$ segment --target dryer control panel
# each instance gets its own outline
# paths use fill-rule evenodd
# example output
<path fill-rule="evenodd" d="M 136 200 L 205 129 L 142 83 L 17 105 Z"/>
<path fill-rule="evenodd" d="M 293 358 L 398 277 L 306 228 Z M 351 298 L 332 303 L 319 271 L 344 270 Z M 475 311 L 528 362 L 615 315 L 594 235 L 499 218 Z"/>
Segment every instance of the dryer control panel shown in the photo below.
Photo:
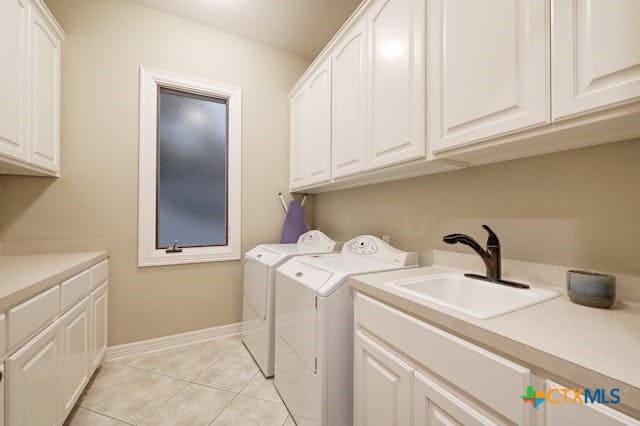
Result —
<path fill-rule="evenodd" d="M 356 256 L 362 256 L 375 261 L 388 263 L 405 266 L 418 266 L 417 253 L 398 250 L 377 237 L 368 235 L 364 235 L 355 238 L 345 243 L 342 252 L 343 255 Z"/>
<path fill-rule="evenodd" d="M 302 250 L 312 248 L 315 250 L 325 250 L 328 252 L 332 251 L 339 250 L 341 243 L 331 240 L 327 235 L 320 231 L 316 230 L 311 230 L 301 235 L 298 240 L 297 243 L 298 248 Z"/>

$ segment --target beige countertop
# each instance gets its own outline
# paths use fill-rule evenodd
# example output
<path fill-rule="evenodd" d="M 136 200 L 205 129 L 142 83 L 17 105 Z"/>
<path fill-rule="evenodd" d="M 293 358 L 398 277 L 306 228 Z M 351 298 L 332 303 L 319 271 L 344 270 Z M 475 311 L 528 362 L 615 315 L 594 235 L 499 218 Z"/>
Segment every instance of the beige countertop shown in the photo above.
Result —
<path fill-rule="evenodd" d="M 597 309 L 573 304 L 564 293 L 554 299 L 521 310 L 484 320 L 480 320 L 427 301 L 418 301 L 385 284 L 390 281 L 457 270 L 442 266 L 427 267 L 351 277 L 350 283 L 356 290 L 399 309 L 411 315 L 455 334 L 528 367 L 538 376 L 552 379 L 563 385 L 594 388 L 620 388 L 622 400 L 620 409 L 634 416 L 640 416 L 640 304 L 623 301 L 617 301 L 613 309 Z"/>
<path fill-rule="evenodd" d="M 21 255 L 17 256 L 0 256 L 0 313 L 4 313 L 10 308 L 23 302 L 43 291 L 60 283 L 108 257 L 107 252 L 102 251 L 48 254 Z"/>

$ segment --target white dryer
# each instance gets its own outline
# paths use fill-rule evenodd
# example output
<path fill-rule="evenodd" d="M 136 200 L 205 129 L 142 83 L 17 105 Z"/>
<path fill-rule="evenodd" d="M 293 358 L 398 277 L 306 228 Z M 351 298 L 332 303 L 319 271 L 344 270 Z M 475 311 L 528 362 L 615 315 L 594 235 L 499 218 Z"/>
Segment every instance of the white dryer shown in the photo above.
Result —
<path fill-rule="evenodd" d="M 334 241 L 319 230 L 311 230 L 300 236 L 296 244 L 261 244 L 252 249 L 245 254 L 243 291 L 243 323 L 242 340 L 266 378 L 274 375 L 274 281 L 276 268 L 286 261 L 294 256 L 317 253 L 327 253 L 340 250 L 343 244 Z"/>
<path fill-rule="evenodd" d="M 346 243 L 340 253 L 294 257 L 278 268 L 276 275 L 276 324 L 275 385 L 287 407 L 298 425 L 328 425 L 335 426 L 352 424 L 353 378 L 353 299 L 347 283 L 349 277 L 358 274 L 377 272 L 418 266 L 417 254 L 397 250 L 378 238 L 371 236 L 360 236 Z"/>

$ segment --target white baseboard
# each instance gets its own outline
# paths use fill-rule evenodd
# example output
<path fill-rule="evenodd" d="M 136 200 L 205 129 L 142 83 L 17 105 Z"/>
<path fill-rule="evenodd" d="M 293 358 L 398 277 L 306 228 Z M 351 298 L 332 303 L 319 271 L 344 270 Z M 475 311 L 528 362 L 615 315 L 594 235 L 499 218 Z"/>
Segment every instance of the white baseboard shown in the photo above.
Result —
<path fill-rule="evenodd" d="M 106 355 L 106 361 L 110 361 L 132 356 L 150 353 L 154 352 L 208 341 L 231 336 L 238 335 L 248 327 L 253 328 L 252 324 L 241 322 L 188 332 L 146 340 L 108 347 Z"/>

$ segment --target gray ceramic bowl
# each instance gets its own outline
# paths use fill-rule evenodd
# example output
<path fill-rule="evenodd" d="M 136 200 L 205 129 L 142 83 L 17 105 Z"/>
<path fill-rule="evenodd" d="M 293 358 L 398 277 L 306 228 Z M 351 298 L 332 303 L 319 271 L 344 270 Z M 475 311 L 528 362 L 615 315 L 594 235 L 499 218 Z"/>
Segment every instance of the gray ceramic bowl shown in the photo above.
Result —
<path fill-rule="evenodd" d="M 567 290 L 570 300 L 575 303 L 587 306 L 599 308 L 609 308 L 614 304 L 616 295 L 616 280 L 614 276 L 599 273 L 576 270 L 569 270 L 567 273 Z"/>

